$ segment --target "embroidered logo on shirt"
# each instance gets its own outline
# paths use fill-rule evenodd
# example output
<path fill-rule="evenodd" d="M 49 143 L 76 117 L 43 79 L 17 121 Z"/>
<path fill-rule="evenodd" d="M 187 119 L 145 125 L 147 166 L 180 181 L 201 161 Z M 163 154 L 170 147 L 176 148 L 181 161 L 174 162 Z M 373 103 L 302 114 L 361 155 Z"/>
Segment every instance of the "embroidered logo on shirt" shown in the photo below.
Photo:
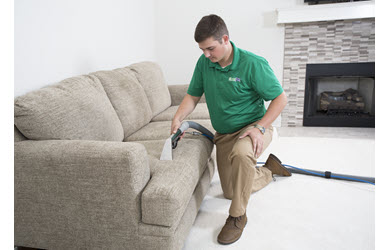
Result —
<path fill-rule="evenodd" d="M 229 77 L 229 81 L 239 82 L 242 80 L 240 78 L 236 77 Z"/>

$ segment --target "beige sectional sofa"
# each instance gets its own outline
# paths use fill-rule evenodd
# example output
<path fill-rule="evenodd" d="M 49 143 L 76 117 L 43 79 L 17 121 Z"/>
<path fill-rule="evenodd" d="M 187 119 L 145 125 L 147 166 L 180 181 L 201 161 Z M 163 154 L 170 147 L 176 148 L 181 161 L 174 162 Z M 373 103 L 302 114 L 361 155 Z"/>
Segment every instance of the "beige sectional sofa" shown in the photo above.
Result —
<path fill-rule="evenodd" d="M 15 245 L 46 249 L 181 249 L 198 212 L 201 203 L 209 187 L 215 168 L 215 159 L 212 142 L 202 136 L 186 135 L 173 152 L 173 161 L 160 161 L 159 157 L 165 141 L 170 135 L 171 120 L 186 92 L 188 85 L 166 85 L 160 66 L 152 62 L 141 62 L 119 69 L 95 72 L 87 75 L 73 77 L 15 98 L 14 107 L 15 141 L 14 146 L 14 240 Z M 196 121 L 213 132 L 205 102 L 202 98 L 196 109 L 186 120 Z"/>

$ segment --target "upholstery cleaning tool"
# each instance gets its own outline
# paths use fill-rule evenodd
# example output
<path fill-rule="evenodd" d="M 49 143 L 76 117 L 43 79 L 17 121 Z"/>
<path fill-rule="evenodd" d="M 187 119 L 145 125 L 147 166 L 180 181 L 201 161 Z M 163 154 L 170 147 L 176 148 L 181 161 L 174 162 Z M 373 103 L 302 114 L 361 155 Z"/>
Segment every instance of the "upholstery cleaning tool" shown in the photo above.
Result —
<path fill-rule="evenodd" d="M 281 164 L 284 166 L 292 173 L 302 174 L 314 176 L 323 177 L 328 179 L 332 178 L 333 179 L 337 179 L 351 181 L 362 182 L 370 184 L 375 185 L 375 178 L 373 177 L 354 176 L 350 175 L 345 175 L 333 173 L 329 171 L 322 172 L 320 171 L 305 169 L 300 168 L 285 164 Z M 265 164 L 265 162 L 257 162 L 257 164 Z"/>
<path fill-rule="evenodd" d="M 165 142 L 160 158 L 160 160 L 172 160 L 172 149 L 175 149 L 179 140 L 181 136 L 188 128 L 192 128 L 197 130 L 202 133 L 202 135 L 206 136 L 209 140 L 213 141 L 213 139 L 214 135 L 207 129 L 201 125 L 195 122 L 190 121 L 186 121 L 182 123 L 180 127 L 175 134 L 172 134 Z"/>

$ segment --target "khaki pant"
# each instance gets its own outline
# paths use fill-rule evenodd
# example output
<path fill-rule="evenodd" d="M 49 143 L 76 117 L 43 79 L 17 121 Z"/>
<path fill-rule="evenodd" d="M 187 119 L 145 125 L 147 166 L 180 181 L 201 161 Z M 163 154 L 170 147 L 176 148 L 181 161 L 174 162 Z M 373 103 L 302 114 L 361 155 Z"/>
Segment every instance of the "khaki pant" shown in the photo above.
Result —
<path fill-rule="evenodd" d="M 216 145 L 217 152 L 217 164 L 222 188 L 225 198 L 233 200 L 232 201 L 229 211 L 230 216 L 237 217 L 243 215 L 246 211 L 247 204 L 251 193 L 260 190 L 272 181 L 272 172 L 264 167 L 256 168 L 257 159 L 254 154 L 252 141 L 249 135 L 239 140 L 239 137 L 247 130 L 253 128 L 255 123 L 253 123 L 236 132 L 229 134 L 220 134 L 217 132 L 214 137 L 214 141 Z M 268 147 L 272 139 L 273 131 L 273 126 L 267 129 L 264 135 L 264 140 L 262 152 Z"/>

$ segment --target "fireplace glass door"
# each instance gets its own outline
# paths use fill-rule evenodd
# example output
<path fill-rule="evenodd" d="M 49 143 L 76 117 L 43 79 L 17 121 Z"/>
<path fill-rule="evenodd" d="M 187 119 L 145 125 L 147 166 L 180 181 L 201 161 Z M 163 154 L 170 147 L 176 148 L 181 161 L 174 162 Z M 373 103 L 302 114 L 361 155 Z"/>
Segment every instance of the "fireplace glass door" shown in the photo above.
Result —
<path fill-rule="evenodd" d="M 375 127 L 375 82 L 374 63 L 350 63 L 346 64 L 308 64 L 306 74 L 304 117 L 303 126 L 309 126 L 358 127 Z"/>

